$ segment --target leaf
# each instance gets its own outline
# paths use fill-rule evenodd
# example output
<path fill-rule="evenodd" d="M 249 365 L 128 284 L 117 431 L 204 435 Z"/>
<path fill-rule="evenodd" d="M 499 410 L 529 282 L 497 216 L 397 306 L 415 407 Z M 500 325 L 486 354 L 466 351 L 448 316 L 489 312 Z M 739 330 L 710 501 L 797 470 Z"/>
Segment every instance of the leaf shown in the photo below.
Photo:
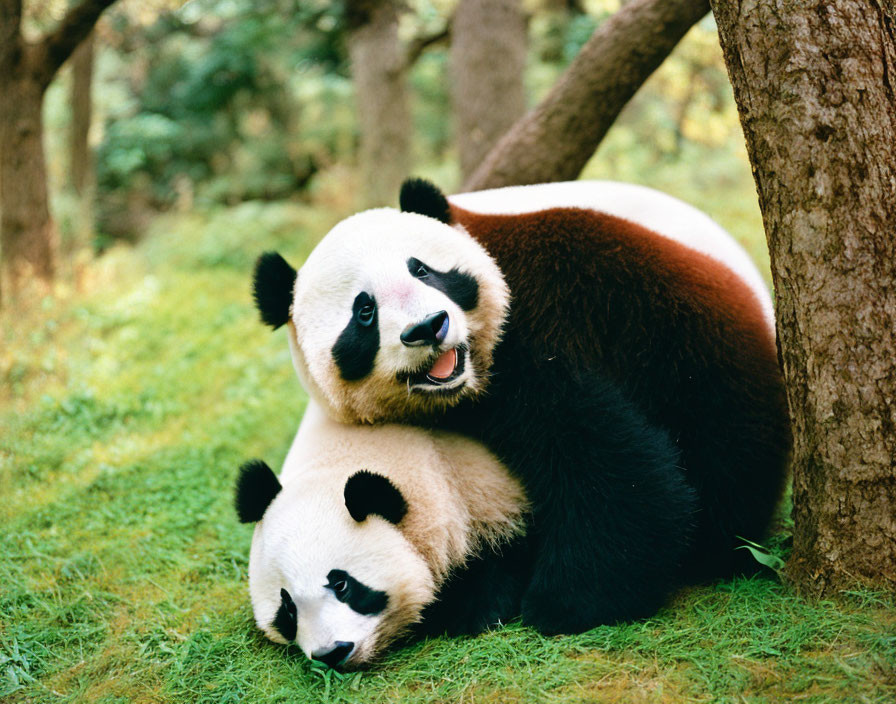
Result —
<path fill-rule="evenodd" d="M 785 567 L 785 562 L 779 557 L 770 553 L 765 547 L 759 544 L 742 537 L 737 536 L 747 544 L 737 546 L 737 549 L 748 549 L 756 561 L 762 565 L 778 573 Z"/>

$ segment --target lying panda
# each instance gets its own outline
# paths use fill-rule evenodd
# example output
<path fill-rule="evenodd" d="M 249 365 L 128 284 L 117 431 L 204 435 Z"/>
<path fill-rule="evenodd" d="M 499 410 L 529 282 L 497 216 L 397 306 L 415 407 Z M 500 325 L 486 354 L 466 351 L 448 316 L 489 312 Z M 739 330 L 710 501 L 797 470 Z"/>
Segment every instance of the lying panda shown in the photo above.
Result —
<path fill-rule="evenodd" d="M 399 425 L 349 426 L 329 419 L 311 403 L 278 478 L 261 460 L 244 463 L 237 481 L 235 503 L 241 522 L 257 522 L 250 551 L 249 586 L 256 623 L 269 639 L 282 643 L 296 642 L 306 655 L 334 667 L 352 668 L 369 662 L 413 625 L 417 633 L 474 633 L 517 616 L 528 567 L 523 534 L 527 505 L 520 485 L 484 447 L 460 436 Z"/>
<path fill-rule="evenodd" d="M 578 182 L 516 187 L 446 197 L 433 184 L 413 179 L 402 187 L 399 210 L 384 208 L 359 213 L 338 224 L 321 241 L 298 273 L 276 253 L 263 254 L 255 267 L 255 298 L 263 320 L 275 328 L 287 323 L 294 364 L 307 390 L 334 418 L 346 423 L 397 421 L 454 430 L 483 442 L 522 482 L 533 508 L 534 571 L 522 604 L 523 621 L 549 633 L 571 632 L 652 614 L 678 584 L 728 576 L 750 568 L 749 557 L 734 549 L 742 538 L 761 540 L 782 490 L 790 444 L 787 410 L 776 352 L 772 303 L 760 276 L 742 248 L 706 215 L 671 197 L 644 187 L 608 182 Z"/>

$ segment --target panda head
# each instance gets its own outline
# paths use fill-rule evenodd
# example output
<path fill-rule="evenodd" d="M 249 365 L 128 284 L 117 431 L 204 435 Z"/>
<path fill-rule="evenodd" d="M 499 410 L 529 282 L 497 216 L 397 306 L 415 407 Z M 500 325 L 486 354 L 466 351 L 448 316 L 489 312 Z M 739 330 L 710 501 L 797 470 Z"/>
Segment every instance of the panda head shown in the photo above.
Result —
<path fill-rule="evenodd" d="M 337 224 L 315 248 L 298 274 L 275 252 L 260 257 L 255 272 L 255 299 L 263 320 L 275 328 L 288 323 L 294 364 L 306 388 L 333 416 L 348 422 L 370 422 L 427 416 L 483 391 L 509 303 L 509 293 L 499 268 L 482 247 L 459 226 L 452 225 L 449 202 L 436 187 L 422 180 L 409 180 L 401 188 L 401 211 L 385 208 L 361 212 Z"/>
<path fill-rule="evenodd" d="M 249 586 L 256 623 L 269 639 L 281 643 L 296 643 L 307 657 L 347 670 L 369 663 L 420 618 L 424 606 L 434 599 L 436 587 L 429 566 L 397 527 L 408 510 L 401 492 L 384 476 L 361 470 L 348 478 L 341 493 L 299 481 L 288 482 L 284 488 L 269 467 L 259 460 L 242 466 L 236 488 L 236 508 L 241 522 L 257 522 L 250 553 Z"/>

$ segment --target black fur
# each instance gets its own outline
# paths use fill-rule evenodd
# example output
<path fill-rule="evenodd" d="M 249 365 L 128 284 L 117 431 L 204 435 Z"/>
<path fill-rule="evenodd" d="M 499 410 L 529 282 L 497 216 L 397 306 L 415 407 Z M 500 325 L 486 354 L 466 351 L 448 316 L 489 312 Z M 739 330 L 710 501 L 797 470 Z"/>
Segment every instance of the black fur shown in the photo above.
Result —
<path fill-rule="evenodd" d="M 407 267 L 411 275 L 433 288 L 442 292 L 458 305 L 462 310 L 467 311 L 475 309 L 478 303 L 479 289 L 477 280 L 471 275 L 454 268 L 446 272 L 441 272 L 412 257 L 407 260 Z"/>
<path fill-rule="evenodd" d="M 364 520 L 371 514 L 377 514 L 394 524 L 398 524 L 403 518 L 407 511 L 407 503 L 398 488 L 388 479 L 382 475 L 365 470 L 361 470 L 348 478 L 344 490 L 344 498 L 346 507 L 354 520 L 360 522 Z"/>
<path fill-rule="evenodd" d="M 522 600 L 523 621 L 545 633 L 581 632 L 594 626 L 650 616 L 663 604 L 678 580 L 680 566 L 690 548 L 697 507 L 696 496 L 678 465 L 679 454 L 668 434 L 650 424 L 613 383 L 593 373 L 575 377 L 549 360 L 538 363 L 496 358 L 496 367 L 519 370 L 511 377 L 496 377 L 485 401 L 459 409 L 451 415 L 456 428 L 479 437 L 520 477 L 533 504 L 532 539 L 536 556 L 532 576 Z M 507 356 L 520 349 L 512 339 L 498 347 Z"/>
<path fill-rule="evenodd" d="M 372 371 L 380 343 L 378 320 L 375 299 L 365 292 L 357 295 L 353 304 L 352 317 L 338 338 L 332 350 L 332 355 L 342 378 L 347 381 L 356 381 L 364 378 Z M 371 323 L 359 319 L 360 311 L 372 303 L 375 308 Z"/>
<path fill-rule="evenodd" d="M 290 309 L 293 299 L 293 291 L 297 274 L 296 270 L 286 262 L 278 252 L 264 252 L 256 262 L 253 278 L 253 295 L 256 306 L 259 311 L 262 322 L 276 329 L 289 321 Z"/>
<path fill-rule="evenodd" d="M 286 589 L 281 589 L 280 593 L 281 597 L 281 604 L 275 616 L 272 626 L 288 641 L 294 641 L 297 634 L 297 607 Z"/>
<path fill-rule="evenodd" d="M 412 212 L 428 216 L 447 224 L 451 223 L 451 213 L 449 203 L 440 189 L 429 181 L 419 178 L 409 178 L 402 185 L 399 200 L 401 210 L 405 212 Z"/>
<path fill-rule="evenodd" d="M 545 373 L 558 380 L 555 388 L 542 384 L 544 403 L 536 394 L 520 426 L 554 425 L 553 406 L 566 396 L 575 397 L 565 381 L 592 371 L 612 381 L 651 426 L 663 429 L 679 449 L 684 478 L 699 498 L 693 542 L 679 575 L 690 583 L 736 574 L 752 568 L 748 551 L 734 549 L 740 542 L 737 535 L 761 542 L 786 478 L 790 433 L 784 388 L 775 349 L 758 306 L 746 304 L 754 295 L 732 274 L 727 277 L 695 255 L 680 255 L 681 248 L 666 246 L 664 237 L 645 237 L 645 231 L 628 222 L 580 209 L 555 209 L 527 215 L 459 221 L 485 246 L 500 268 L 512 295 L 510 316 L 490 374 L 499 385 L 487 391 L 496 411 L 482 422 L 485 427 L 519 406 L 511 381 Z M 571 451 L 556 456 L 553 474 L 575 478 L 592 451 L 580 456 Z M 553 502 L 555 487 L 527 485 L 531 503 Z M 593 416 L 579 430 L 600 432 L 601 416 Z M 528 443 L 527 429 L 506 429 Z"/>
<path fill-rule="evenodd" d="M 750 556 L 735 548 L 738 535 L 761 541 L 786 475 L 789 433 L 782 379 L 760 309 L 749 304 L 750 289 L 697 255 L 689 256 L 629 222 L 579 209 L 558 209 L 516 216 L 488 217 L 456 211 L 458 221 L 488 250 L 502 271 L 512 295 L 511 310 L 489 374 L 490 386 L 481 398 L 456 405 L 439 424 L 483 441 L 522 481 L 533 508 L 533 572 L 521 605 L 523 620 L 547 633 L 583 631 L 596 625 L 650 616 L 680 584 L 727 576 L 748 568 Z"/>
<path fill-rule="evenodd" d="M 531 552 L 526 538 L 518 538 L 508 544 L 488 548 L 453 572 L 439 590 L 435 601 L 425 607 L 420 622 L 413 630 L 413 637 L 448 635 L 472 635 L 517 618 L 520 614 L 522 597 L 531 574 Z"/>
<path fill-rule="evenodd" d="M 267 464 L 260 460 L 252 460 L 245 463 L 240 467 L 235 489 L 235 506 L 240 522 L 245 523 L 259 522 L 270 504 L 282 488 L 275 474 Z"/>
<path fill-rule="evenodd" d="M 338 600 L 346 604 L 356 612 L 363 615 L 374 615 L 380 613 L 387 607 L 388 597 L 385 592 L 375 590 L 360 582 L 344 570 L 334 569 L 329 572 L 327 576 L 328 582 L 327 587 L 333 590 Z M 345 589 L 339 590 L 335 586 L 343 582 Z"/>

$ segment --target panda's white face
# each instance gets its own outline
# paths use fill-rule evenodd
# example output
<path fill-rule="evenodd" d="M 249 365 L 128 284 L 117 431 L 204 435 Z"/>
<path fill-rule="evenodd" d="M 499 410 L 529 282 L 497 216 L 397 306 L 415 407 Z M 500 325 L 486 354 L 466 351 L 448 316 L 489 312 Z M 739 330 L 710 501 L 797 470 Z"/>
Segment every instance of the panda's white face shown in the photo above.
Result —
<path fill-rule="evenodd" d="M 502 274 L 483 248 L 463 230 L 426 216 L 389 209 L 375 209 L 352 216 L 329 232 L 309 257 L 297 276 L 290 322 L 290 342 L 296 367 L 307 389 L 335 416 L 350 423 L 402 419 L 437 412 L 465 397 L 483 392 L 510 298 Z"/>
<path fill-rule="evenodd" d="M 424 606 L 435 598 L 434 580 L 425 561 L 394 525 L 374 514 L 358 522 L 351 517 L 340 496 L 331 491 L 316 491 L 300 483 L 287 484 L 268 507 L 254 532 L 250 556 L 249 585 L 256 623 L 269 639 L 282 643 L 295 642 L 309 658 L 319 659 L 334 667 L 352 669 L 372 660 L 419 618 Z"/>

